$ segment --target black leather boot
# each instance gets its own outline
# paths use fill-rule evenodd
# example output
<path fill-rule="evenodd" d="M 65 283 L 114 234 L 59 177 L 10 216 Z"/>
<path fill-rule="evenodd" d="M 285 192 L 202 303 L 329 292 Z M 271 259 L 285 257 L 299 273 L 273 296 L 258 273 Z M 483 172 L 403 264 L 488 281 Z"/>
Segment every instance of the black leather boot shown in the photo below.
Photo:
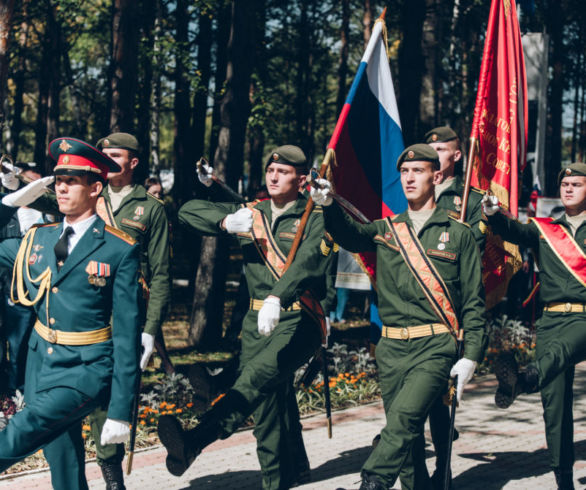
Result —
<path fill-rule="evenodd" d="M 521 393 L 534 393 L 538 391 L 539 385 L 539 377 L 537 367 L 533 364 L 529 364 L 524 371 L 519 372 L 517 363 L 513 352 L 509 351 L 505 351 L 496 359 L 494 369 L 499 385 L 495 394 L 495 403 L 497 407 L 507 409 Z"/>
<path fill-rule="evenodd" d="M 567 470 L 563 470 L 555 467 L 554 472 L 558 490 L 574 490 L 573 477 L 573 473 L 572 469 Z"/>
<path fill-rule="evenodd" d="M 362 473 L 362 481 L 359 490 L 387 490 L 388 486 L 373 476 L 366 473 Z"/>
<path fill-rule="evenodd" d="M 123 465 L 119 462 L 114 463 L 104 462 L 100 468 L 103 476 L 103 478 L 106 483 L 106 490 L 125 490 L 122 466 Z"/>

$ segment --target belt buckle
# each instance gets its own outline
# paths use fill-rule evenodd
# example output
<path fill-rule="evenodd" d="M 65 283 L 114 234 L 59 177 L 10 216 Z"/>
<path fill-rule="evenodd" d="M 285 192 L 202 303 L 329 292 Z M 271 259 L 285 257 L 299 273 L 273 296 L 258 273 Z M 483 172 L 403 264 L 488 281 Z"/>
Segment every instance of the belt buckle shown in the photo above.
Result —
<path fill-rule="evenodd" d="M 572 308 L 571 302 L 570 304 L 569 302 L 564 305 L 564 312 L 569 313 L 567 312 L 571 312 Z"/>
<path fill-rule="evenodd" d="M 49 343 L 55 344 L 57 340 L 57 335 L 55 331 L 51 329 L 50 328 L 47 335 Z"/>
<path fill-rule="evenodd" d="M 409 339 L 409 332 L 408 328 L 404 327 L 401 329 L 400 335 L 402 340 L 406 340 Z"/>

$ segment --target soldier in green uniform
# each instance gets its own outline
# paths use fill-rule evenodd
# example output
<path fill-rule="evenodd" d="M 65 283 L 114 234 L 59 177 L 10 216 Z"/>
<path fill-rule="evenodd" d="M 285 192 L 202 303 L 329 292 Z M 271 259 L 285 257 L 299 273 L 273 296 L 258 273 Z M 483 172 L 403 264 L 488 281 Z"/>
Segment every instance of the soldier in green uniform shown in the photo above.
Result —
<path fill-rule="evenodd" d="M 147 193 L 145 187 L 133 182 L 133 174 L 139 163 L 138 155 L 139 147 L 137 139 L 131 134 L 117 132 L 99 140 L 96 146 L 117 163 L 122 171 L 108 174 L 108 183 L 104 188 L 98 203 L 98 212 L 103 219 L 111 225 L 127 233 L 138 242 L 140 249 L 140 262 L 143 279 L 148 292 L 148 302 L 141 308 L 143 328 L 141 339 L 143 350 L 140 367 L 144 370 L 154 349 L 156 339 L 167 372 L 172 372 L 173 368 L 166 355 L 161 329 L 170 300 L 169 255 L 169 231 L 167 218 L 162 201 Z M 124 454 L 124 444 L 105 446 L 100 445 L 99 437 L 106 417 L 105 406 L 96 410 L 90 417 L 92 432 L 96 444 L 97 460 L 108 488 L 112 490 L 120 490 L 124 488 L 123 474 L 121 464 Z"/>
<path fill-rule="evenodd" d="M 447 126 L 439 126 L 425 133 L 424 140 L 438 153 L 442 178 L 439 184 L 435 186 L 436 205 L 448 210 L 454 217 L 459 218 L 462 207 L 462 199 L 464 191 L 464 183 L 461 176 L 461 168 L 459 173 L 456 168 L 457 163 L 461 165 L 462 153 L 458 136 L 453 129 Z M 432 478 L 433 488 L 443 488 L 444 482 L 444 473 L 446 469 L 449 429 L 449 409 L 445 404 L 442 395 L 435 402 L 429 414 L 430 430 L 436 455 L 435 469 Z M 469 223 L 477 244 L 482 252 L 485 244 L 486 221 L 482 214 L 481 198 L 483 193 L 479 189 L 471 188 L 466 215 L 466 222 Z M 454 441 L 458 436 L 458 432 L 454 429 Z M 401 481 L 406 480 L 402 474 Z"/>
<path fill-rule="evenodd" d="M 406 148 L 397 161 L 403 189 L 408 202 L 408 210 L 400 215 L 366 224 L 356 222 L 329 197 L 331 186 L 324 178 L 318 181 L 323 188 L 311 190 L 316 203 L 323 205 L 326 228 L 341 246 L 353 252 L 377 251 L 377 280 L 380 316 L 383 321 L 382 336 L 376 348 L 376 355 L 387 422 L 381 434 L 381 439 L 362 468 L 362 490 L 389 489 L 402 472 L 414 474 L 413 489 L 430 488 L 430 481 L 425 465 L 423 430 L 424 422 L 433 403 L 444 390 L 449 376 L 458 376 L 456 396 L 461 397 L 464 386 L 472 376 L 476 365 L 483 357 L 486 342 L 483 293 L 479 252 L 469 227 L 449 216 L 445 210 L 435 205 L 434 186 L 440 179 L 438 154 L 428 144 L 418 144 Z M 464 356 L 457 361 L 455 336 L 462 328 L 464 333 Z M 414 468 L 405 468 L 412 461 Z"/>
<path fill-rule="evenodd" d="M 494 400 L 499 408 L 507 408 L 519 394 L 540 391 L 543 406 L 546 436 L 551 465 L 560 489 L 573 489 L 573 469 L 574 459 L 573 436 L 573 379 L 576 364 L 586 359 L 586 263 L 586 163 L 573 163 L 559 174 L 560 195 L 566 213 L 558 219 L 544 218 L 532 218 L 529 224 L 522 224 L 501 214 L 496 196 L 487 196 L 484 201 L 484 210 L 493 232 L 502 236 L 505 240 L 532 248 L 536 254 L 539 267 L 540 293 L 544 308 L 543 313 L 536 325 L 536 361 L 525 370 L 519 374 L 514 356 L 510 353 L 505 353 L 497 359 L 494 370 L 500 383 Z"/>
<path fill-rule="evenodd" d="M 25 384 L 25 408 L 14 416 L 0 435 L 0 472 L 42 447 L 51 468 L 53 489 L 88 489 L 84 469 L 85 454 L 80 421 L 98 405 L 107 405 L 107 417 L 101 435 L 101 444 L 120 443 L 128 438 L 132 403 L 139 370 L 140 329 L 138 299 L 138 248 L 128 235 L 105 224 L 96 214 L 96 203 L 109 171 L 120 170 L 116 163 L 91 145 L 73 138 L 59 138 L 50 144 L 50 155 L 57 160 L 55 190 L 60 211 L 65 217 L 64 222 L 32 228 L 23 239 L 7 239 L 0 244 L 0 262 L 4 268 L 14 264 L 15 301 L 35 308 L 38 318 L 29 342 Z M 44 178 L 4 198 L 0 218 L 12 213 L 5 207 L 27 205 L 35 199 L 49 182 Z"/>
<path fill-rule="evenodd" d="M 238 378 L 225 396 L 203 415 L 198 426 L 190 431 L 183 431 L 178 420 L 170 416 L 160 417 L 158 429 L 159 436 L 168 451 L 167 467 L 174 476 L 183 474 L 203 448 L 219 438 L 228 438 L 252 413 L 255 421 L 254 434 L 257 440 L 257 451 L 262 473 L 262 488 L 267 489 L 287 489 L 296 483 L 295 455 L 290 453 L 297 450 L 298 427 L 290 427 L 290 421 L 297 417 L 289 411 L 297 409 L 292 384 L 293 374 L 320 346 L 320 326 L 316 323 L 315 305 L 325 294 L 325 273 L 330 251 L 324 244 L 324 229 L 321 208 L 313 208 L 303 232 L 303 238 L 291 266 L 285 270 L 285 264 L 308 200 L 300 192 L 305 183 L 307 161 L 301 149 L 289 144 L 273 150 L 266 167 L 266 182 L 271 199 L 250 203 L 244 206 L 193 200 L 185 204 L 179 211 L 179 220 L 191 226 L 204 235 L 216 235 L 226 232 L 236 235 L 243 252 L 245 275 L 250 293 L 250 308 L 243 321 L 241 354 Z"/>
<path fill-rule="evenodd" d="M 424 141 L 437 151 L 440 160 L 441 180 L 435 187 L 436 205 L 450 211 L 453 216 L 459 218 L 462 208 L 462 201 L 464 190 L 464 183 L 461 171 L 457 171 L 456 165 L 461 161 L 462 157 L 460 146 L 460 141 L 456 133 L 450 127 L 442 126 L 433 129 L 425 134 Z M 484 192 L 471 186 L 465 220 L 470 226 L 481 253 L 484 251 L 485 235 L 487 228 L 486 221 L 482 214 L 481 200 Z"/>

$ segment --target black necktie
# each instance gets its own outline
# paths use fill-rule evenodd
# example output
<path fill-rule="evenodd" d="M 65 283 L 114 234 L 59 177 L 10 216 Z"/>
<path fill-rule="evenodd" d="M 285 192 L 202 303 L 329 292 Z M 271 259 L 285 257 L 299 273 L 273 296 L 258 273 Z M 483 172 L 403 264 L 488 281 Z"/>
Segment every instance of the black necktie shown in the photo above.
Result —
<path fill-rule="evenodd" d="M 64 231 L 62 235 L 56 244 L 54 250 L 57 262 L 58 270 L 62 267 L 64 262 L 68 256 L 68 248 L 69 238 L 74 232 L 72 227 L 68 226 Z"/>

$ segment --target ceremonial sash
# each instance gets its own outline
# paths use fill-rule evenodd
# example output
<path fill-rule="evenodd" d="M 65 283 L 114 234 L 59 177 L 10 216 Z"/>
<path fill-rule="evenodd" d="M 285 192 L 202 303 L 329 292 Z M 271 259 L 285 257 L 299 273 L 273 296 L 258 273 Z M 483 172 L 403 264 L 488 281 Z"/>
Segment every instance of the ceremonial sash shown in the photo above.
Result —
<path fill-rule="evenodd" d="M 96 205 L 96 212 L 101 219 L 108 225 L 119 230 L 119 226 L 115 223 L 113 210 L 110 202 L 106 200 L 103 196 L 99 196 Z M 150 288 L 144 276 L 144 272 L 140 269 L 138 281 L 142 291 L 143 299 L 148 302 L 150 294 Z"/>
<path fill-rule="evenodd" d="M 584 286 L 586 286 L 586 254 L 564 226 L 552 223 L 553 218 L 531 218 L 540 232 L 556 255 L 569 272 Z"/>
<path fill-rule="evenodd" d="M 251 233 L 253 241 L 259 253 L 265 264 L 275 279 L 279 280 L 285 272 L 285 264 L 287 260 L 287 255 L 280 250 L 272 234 L 270 224 L 265 214 L 255 208 L 256 203 L 247 203 L 246 205 L 252 212 L 252 222 Z M 325 314 L 319 301 L 315 299 L 311 291 L 307 290 L 301 294 L 299 300 L 302 308 L 320 327 L 320 331 L 322 339 L 322 343 L 326 341 L 327 331 L 325 319 Z"/>
<path fill-rule="evenodd" d="M 459 329 L 459 324 L 449 291 L 441 276 L 426 254 L 413 229 L 405 222 L 395 223 L 387 216 L 386 222 L 394 238 L 403 259 L 423 291 L 433 310 L 443 323 L 449 326 L 451 334 L 456 337 Z"/>
<path fill-rule="evenodd" d="M 114 219 L 113 211 L 110 203 L 102 196 L 100 196 L 97 201 L 96 206 L 96 212 L 98 215 L 106 224 L 115 228 L 119 228 L 116 223 Z"/>

